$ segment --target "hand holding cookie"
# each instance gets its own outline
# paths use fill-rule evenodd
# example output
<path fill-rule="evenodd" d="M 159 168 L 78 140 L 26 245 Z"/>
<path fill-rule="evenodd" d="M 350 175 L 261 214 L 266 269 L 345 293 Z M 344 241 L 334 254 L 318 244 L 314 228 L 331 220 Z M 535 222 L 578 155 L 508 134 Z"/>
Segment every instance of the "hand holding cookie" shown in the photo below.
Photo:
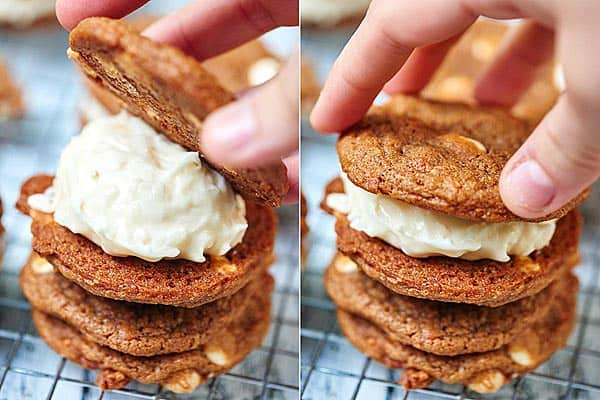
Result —
<path fill-rule="evenodd" d="M 282 67 L 275 77 L 262 85 L 247 90 L 234 102 L 217 110 L 204 121 L 203 133 L 199 141 L 204 154 L 211 160 L 230 167 L 254 167 L 266 165 L 284 158 L 290 183 L 287 201 L 298 202 L 298 70 L 299 60 L 297 52 Z M 174 13 L 159 20 L 144 31 L 144 35 L 157 41 L 169 44 L 200 60 L 210 58 L 242 44 L 280 26 L 298 25 L 298 3 L 293 1 L 265 2 L 256 1 L 244 2 L 242 8 L 237 1 L 221 0 L 216 2 L 194 2 Z M 58 0 L 56 7 L 58 19 L 66 29 L 72 29 L 84 18 L 98 15 L 119 18 L 124 16 L 145 4 L 147 0 L 76 1 L 70 0 Z"/>
<path fill-rule="evenodd" d="M 359 120 L 366 112 L 381 89 L 389 93 L 415 93 L 425 87 L 456 40 L 480 15 L 499 19 L 530 18 L 507 36 L 494 60 L 479 78 L 474 93 L 479 102 L 510 107 L 516 103 L 533 81 L 537 70 L 555 56 L 562 65 L 567 88 L 552 109 L 535 129 L 530 137 L 513 156 L 504 169 L 500 182 L 500 191 L 507 208 L 526 219 L 547 215 L 564 205 L 600 176 L 600 137 L 597 133 L 598 113 L 600 106 L 600 60 L 587 50 L 591 39 L 598 34 L 597 18 L 600 13 L 600 3 L 581 1 L 544 2 L 535 0 L 519 1 L 492 0 L 487 2 L 430 0 L 417 2 L 397 2 L 386 0 L 374 0 L 364 20 L 334 66 L 311 116 L 314 127 L 323 132 L 339 131 Z"/>

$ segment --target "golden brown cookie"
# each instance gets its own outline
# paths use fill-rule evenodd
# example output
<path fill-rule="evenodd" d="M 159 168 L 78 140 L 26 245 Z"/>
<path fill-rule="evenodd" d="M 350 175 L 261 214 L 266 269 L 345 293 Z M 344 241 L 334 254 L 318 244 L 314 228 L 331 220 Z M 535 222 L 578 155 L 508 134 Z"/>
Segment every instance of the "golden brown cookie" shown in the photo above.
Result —
<path fill-rule="evenodd" d="M 484 19 L 479 19 L 469 28 L 454 47 L 448 52 L 442 64 L 429 83 L 421 93 L 424 97 L 435 100 L 475 104 L 474 91 L 476 81 L 496 55 L 503 37 L 510 28 L 514 29 L 519 23 L 510 24 Z M 537 124 L 556 102 L 560 93 L 554 81 L 554 63 L 550 62 L 540 69 L 535 80 L 529 89 L 510 111 L 515 116 L 530 121 L 533 125 Z"/>
<path fill-rule="evenodd" d="M 301 85 L 300 89 L 301 95 L 301 111 L 302 115 L 308 116 L 316 102 L 319 96 L 321 89 L 311 62 L 306 56 L 303 56 L 301 60 Z"/>
<path fill-rule="evenodd" d="M 302 261 L 305 261 L 308 250 L 308 239 L 309 227 L 307 223 L 306 219 L 308 212 L 307 204 L 306 199 L 302 192 L 300 195 L 300 237 L 301 243 Z M 302 266 L 305 264 L 303 262 Z"/>
<path fill-rule="evenodd" d="M 242 91 L 256 85 L 251 79 L 256 79 L 257 72 L 256 68 L 280 68 L 280 60 L 265 47 L 260 40 L 253 40 L 225 53 L 204 61 L 202 65 L 208 72 L 212 73 L 224 88 L 234 93 Z M 85 78 L 85 84 L 88 91 L 109 114 L 118 114 L 123 107 L 122 101 L 96 81 Z M 142 23 L 136 20 L 129 21 L 136 27 Z M 82 115 L 83 126 L 89 121 Z M 152 21 L 148 20 L 143 27 Z"/>
<path fill-rule="evenodd" d="M 552 305 L 544 317 L 534 323 L 508 344 L 494 351 L 453 356 L 442 356 L 427 353 L 394 340 L 373 324 L 359 317 L 341 310 L 337 311 L 338 321 L 343 333 L 360 351 L 391 368 L 406 368 L 399 382 L 409 390 L 427 386 L 436 379 L 448 383 L 461 383 L 480 393 L 493 393 L 512 379 L 531 371 L 544 362 L 557 350 L 565 345 L 573 329 L 576 311 L 575 307 L 578 284 L 577 279 L 572 275 L 565 276 L 567 290 L 561 291 L 552 301 Z"/>
<path fill-rule="evenodd" d="M 548 246 L 527 256 L 512 257 L 509 262 L 499 262 L 485 259 L 472 261 L 440 256 L 423 258 L 414 258 L 405 254 L 400 250 L 379 239 L 370 237 L 363 232 L 352 229 L 345 215 L 335 212 L 336 219 L 337 247 L 341 253 L 351 258 L 367 275 L 383 284 L 396 293 L 408 296 L 438 301 L 466 303 L 492 307 L 497 307 L 537 293 L 575 266 L 579 260 L 578 245 L 581 228 L 581 217 L 577 209 L 558 220 L 555 232 Z M 336 179 L 327 187 L 327 194 L 339 189 L 341 185 Z"/>
<path fill-rule="evenodd" d="M 503 204 L 499 191 L 499 181 L 501 172 L 507 161 L 526 139 L 529 134 L 528 124 L 511 116 L 499 109 L 430 101 L 411 96 L 397 95 L 385 106 L 375 106 L 363 120 L 342 133 L 338 141 L 337 149 L 342 169 L 354 184 L 372 193 L 386 195 L 413 205 L 466 219 L 490 222 L 501 222 L 521 220 L 542 221 L 563 217 L 589 195 L 589 189 L 585 190 L 560 209 L 541 218 L 525 219 L 514 214 Z"/>
<path fill-rule="evenodd" d="M 301 12 L 300 10 L 302 28 L 321 30 L 330 30 L 338 28 L 350 28 L 359 24 L 363 18 L 367 10 L 369 3 L 362 0 L 346 0 L 342 1 L 336 0 L 306 0 L 301 3 Z"/>
<path fill-rule="evenodd" d="M 224 373 L 246 357 L 248 353 L 260 346 L 267 334 L 271 318 L 270 313 L 271 301 L 270 286 L 263 289 L 265 295 L 258 298 L 259 301 L 251 303 L 245 313 L 230 324 L 229 328 L 196 350 L 145 357 L 134 356 L 122 353 L 96 343 L 88 339 L 75 328 L 60 320 L 34 308 L 32 314 L 34 323 L 40 336 L 53 350 L 75 363 L 89 369 L 101 369 L 96 379 L 96 384 L 103 390 L 118 389 L 124 387 L 129 381 L 134 380 L 144 383 L 157 383 L 176 393 L 190 392 L 210 378 Z"/>
<path fill-rule="evenodd" d="M 246 204 L 248 227 L 242 242 L 222 257 L 207 257 L 207 261 L 198 263 L 187 260 L 164 260 L 153 263 L 134 257 L 115 257 L 104 253 L 101 248 L 82 236 L 74 233 L 54 221 L 52 215 L 30 209 L 26 201 L 30 195 L 42 192 L 52 184 L 52 177 L 39 175 L 28 180 L 23 184 L 17 206 L 20 211 L 32 217 L 32 246 L 34 251 L 45 258 L 65 277 L 97 296 L 139 303 L 159 304 L 183 307 L 196 307 L 232 295 L 253 279 L 262 275 L 272 261 L 276 227 L 276 216 L 272 209 L 250 202 Z"/>
<path fill-rule="evenodd" d="M 324 281 L 327 292 L 339 308 L 371 322 L 388 335 L 391 339 L 429 353 L 450 356 L 462 354 L 495 350 L 516 339 L 519 334 L 546 314 L 554 298 L 563 291 L 572 289 L 571 280 L 560 278 L 538 294 L 496 308 L 482 307 L 465 304 L 447 303 L 424 300 L 397 294 L 365 275 L 351 259 L 338 253 L 324 274 Z"/>
<path fill-rule="evenodd" d="M 86 339 L 120 352 L 137 356 L 149 356 L 193 350 L 209 343 L 222 334 L 238 319 L 256 304 L 263 302 L 262 298 L 269 295 L 273 286 L 273 280 L 268 274 L 264 274 L 253 280 L 233 295 L 196 308 L 179 308 L 167 306 L 140 304 L 112 300 L 90 294 L 55 271 L 48 261 L 34 253 L 20 272 L 20 285 L 26 298 L 34 308 L 64 321 L 83 335 Z"/>
<path fill-rule="evenodd" d="M 25 109 L 20 89 L 16 85 L 9 71 L 2 58 L 0 58 L 0 121 L 4 119 L 13 119 L 20 118 L 23 116 Z"/>
<path fill-rule="evenodd" d="M 2 265 L 2 261 L 4 253 L 5 247 L 5 229 L 2 223 L 3 207 L 1 197 L 0 199 L 0 265 Z"/>
<path fill-rule="evenodd" d="M 39 0 L 34 2 L 25 0 L 2 0 L 2 2 L 8 6 L 11 10 L 4 10 L 0 15 L 0 28 L 6 28 L 16 30 L 25 30 L 38 28 L 53 24 L 58 27 L 58 22 L 55 13 L 55 0 Z"/>
<path fill-rule="evenodd" d="M 281 60 L 267 49 L 260 40 L 253 40 L 242 45 L 227 52 L 207 60 L 202 63 L 205 69 L 216 77 L 222 86 L 229 91 L 235 93 L 245 90 L 253 86 L 264 83 L 255 81 L 259 77 L 260 73 L 257 69 L 263 67 L 272 72 L 277 72 L 281 65 Z"/>
<path fill-rule="evenodd" d="M 130 113 L 142 118 L 158 131 L 166 135 L 170 140 L 202 155 L 198 140 L 204 118 L 211 112 L 231 102 L 235 97 L 219 85 L 215 77 L 204 69 L 199 62 L 175 48 L 154 42 L 142 36 L 125 22 L 106 18 L 93 17 L 83 21 L 71 32 L 69 55 L 89 78 L 99 83 L 119 98 Z M 203 159 L 230 181 L 234 189 L 247 198 L 272 206 L 279 206 L 288 189 L 286 167 L 280 162 L 271 166 L 252 169 L 231 169 Z"/>

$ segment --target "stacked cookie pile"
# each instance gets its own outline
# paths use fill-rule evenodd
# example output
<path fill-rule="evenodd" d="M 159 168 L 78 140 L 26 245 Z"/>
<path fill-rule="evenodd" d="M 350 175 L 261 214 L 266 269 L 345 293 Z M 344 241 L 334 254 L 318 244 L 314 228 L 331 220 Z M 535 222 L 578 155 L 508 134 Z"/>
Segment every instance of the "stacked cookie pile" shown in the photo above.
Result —
<path fill-rule="evenodd" d="M 571 272 L 578 260 L 578 242 L 581 220 L 575 207 L 588 193 L 583 193 L 561 209 L 539 220 L 525 220 L 511 213 L 501 201 L 498 186 L 501 169 L 529 134 L 528 124 L 511 116 L 503 110 L 429 101 L 409 96 L 397 96 L 384 106 L 373 107 L 362 121 L 341 134 L 337 146 L 343 176 L 328 185 L 323 208 L 335 216 L 338 253 L 324 275 L 326 289 L 338 308 L 337 315 L 342 331 L 355 346 L 370 357 L 392 368 L 404 368 L 400 383 L 409 389 L 425 387 L 437 379 L 449 383 L 462 383 L 478 393 L 494 392 L 512 379 L 534 369 L 565 344 L 573 328 L 578 281 Z"/>
<path fill-rule="evenodd" d="M 24 183 L 17 208 L 32 218 L 32 255 L 21 274 L 21 286 L 33 309 L 33 319 L 40 336 L 59 354 L 87 368 L 101 370 L 95 382 L 103 389 L 117 389 L 132 380 L 160 384 L 175 392 L 191 392 L 208 378 L 224 373 L 261 344 L 269 328 L 273 280 L 266 270 L 273 258 L 276 223 L 273 207 L 278 206 L 287 191 L 286 169 L 281 163 L 260 169 L 234 170 L 203 160 L 196 139 L 206 115 L 234 98 L 199 64 L 176 49 L 149 41 L 121 22 L 104 18 L 89 18 L 71 32 L 69 54 L 91 80 L 112 93 L 126 111 L 92 121 L 63 151 L 55 177 L 37 175 Z"/>

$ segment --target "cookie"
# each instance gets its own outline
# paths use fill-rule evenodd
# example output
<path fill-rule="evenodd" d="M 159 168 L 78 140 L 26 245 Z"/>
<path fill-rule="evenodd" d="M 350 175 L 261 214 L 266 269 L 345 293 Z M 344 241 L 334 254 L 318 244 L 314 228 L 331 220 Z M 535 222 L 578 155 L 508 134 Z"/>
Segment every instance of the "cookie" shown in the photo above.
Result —
<path fill-rule="evenodd" d="M 448 53 L 431 80 L 421 93 L 423 97 L 435 100 L 475 104 L 474 91 L 476 81 L 492 61 L 498 52 L 501 41 L 508 30 L 517 27 L 516 23 L 509 24 L 485 19 L 479 19 L 465 32 L 458 42 Z M 515 116 L 530 121 L 532 125 L 537 124 L 556 102 L 560 93 L 560 89 L 555 82 L 554 75 L 556 66 L 554 62 L 549 62 L 539 70 L 533 83 L 517 103 L 510 111 Z"/>
<path fill-rule="evenodd" d="M 301 242 L 302 260 L 305 261 L 308 249 L 308 239 L 309 227 L 306 220 L 307 215 L 308 211 L 306 199 L 303 193 L 301 193 L 300 198 L 300 236 Z"/>
<path fill-rule="evenodd" d="M 205 61 L 201 64 L 208 72 L 212 73 L 224 88 L 234 93 L 242 91 L 264 82 L 260 79 L 272 77 L 266 75 L 277 73 L 280 66 L 280 60 L 273 54 L 267 50 L 260 40 L 253 40 L 234 49 Z M 123 107 L 122 101 L 99 83 L 94 80 L 86 78 L 85 83 L 87 90 L 103 109 L 103 113 L 95 113 L 101 116 L 119 113 Z M 82 126 L 90 121 L 94 105 L 84 104 L 82 110 Z M 147 18 L 139 23 L 137 19 L 130 22 L 136 29 L 144 21 L 144 27 L 152 21 Z"/>
<path fill-rule="evenodd" d="M 64 321 L 81 333 L 86 339 L 120 352 L 137 356 L 149 356 L 193 350 L 213 340 L 224 332 L 252 306 L 270 293 L 273 286 L 273 280 L 268 274 L 264 274 L 253 280 L 233 295 L 196 308 L 179 308 L 167 306 L 140 304 L 112 300 L 90 294 L 55 271 L 49 261 L 33 253 L 20 274 L 20 285 L 26 298 L 34 308 Z"/>
<path fill-rule="evenodd" d="M 51 24 L 55 24 L 58 26 L 55 14 L 55 0 L 40 0 L 34 1 L 12 0 L 3 0 L 0 4 L 0 27 L 19 30 L 39 27 Z"/>
<path fill-rule="evenodd" d="M 300 3 L 301 7 L 300 11 L 302 28 L 325 30 L 329 30 L 337 28 L 352 27 L 358 25 L 365 15 L 371 0 L 305 0 Z"/>
<path fill-rule="evenodd" d="M 527 256 L 512 257 L 509 262 L 499 262 L 485 259 L 474 261 L 445 257 L 414 258 L 405 254 L 400 250 L 379 239 L 370 237 L 363 232 L 352 229 L 345 215 L 334 212 L 336 219 L 337 246 L 339 251 L 353 260 L 370 277 L 376 280 L 398 294 L 431 300 L 474 304 L 482 306 L 497 307 L 537 293 L 575 266 L 579 260 L 578 245 L 581 228 L 581 216 L 577 210 L 573 210 L 564 217 L 558 220 L 555 232 L 548 246 Z M 328 186 L 328 193 L 340 188 L 340 183 L 335 181 Z"/>
<path fill-rule="evenodd" d="M 215 77 L 204 69 L 199 62 L 173 47 L 154 42 L 142 36 L 125 22 L 106 18 L 93 17 L 82 21 L 71 33 L 69 55 L 79 66 L 87 77 L 99 83 L 119 98 L 130 113 L 143 119 L 174 142 L 192 151 L 197 151 L 202 155 L 197 138 L 202 128 L 202 122 L 208 114 L 234 100 L 234 96 L 219 85 Z M 251 169 L 231 169 L 203 159 L 210 165 L 229 180 L 234 189 L 245 197 L 272 206 L 279 206 L 288 189 L 287 173 L 282 161 L 267 167 Z"/>
<path fill-rule="evenodd" d="M 125 354 L 108 348 L 88 339 L 75 328 L 60 320 L 34 308 L 32 314 L 34 324 L 40 336 L 53 350 L 75 363 L 89 369 L 101 369 L 96 379 L 96 384 L 103 390 L 118 389 L 127 385 L 129 381 L 134 380 L 144 383 L 159 383 L 167 389 L 179 393 L 190 392 L 210 378 L 224 373 L 246 357 L 248 353 L 261 345 L 269 329 L 271 300 L 270 295 L 265 287 L 265 296 L 260 297 L 260 301 L 252 303 L 241 317 L 233 321 L 228 328 L 210 342 L 197 349 L 179 353 L 173 353 L 148 357 L 142 357 Z"/>
<path fill-rule="evenodd" d="M 301 84 L 300 88 L 301 102 L 301 112 L 304 117 L 309 115 L 319 96 L 321 88 L 320 86 L 311 62 L 306 56 L 302 56 L 301 63 Z"/>
<path fill-rule="evenodd" d="M 399 382 L 408 389 L 415 389 L 427 386 L 436 379 L 450 384 L 461 383 L 480 393 L 492 393 L 513 379 L 535 369 L 544 362 L 557 350 L 565 345 L 574 327 L 575 317 L 576 294 L 578 285 L 577 279 L 572 274 L 564 277 L 568 289 L 560 292 L 552 302 L 550 309 L 545 315 L 522 332 L 508 344 L 494 351 L 453 356 L 442 356 L 427 353 L 394 340 L 373 324 L 359 317 L 338 309 L 337 316 L 342 332 L 360 351 L 379 362 L 391 368 L 406 368 Z"/>
<path fill-rule="evenodd" d="M 250 202 L 246 203 L 246 215 L 248 227 L 242 242 L 222 257 L 208 257 L 206 262 L 198 263 L 187 260 L 164 260 L 153 263 L 134 257 L 116 257 L 104 253 L 101 248 L 82 236 L 74 233 L 54 221 L 52 215 L 30 209 L 26 201 L 30 195 L 44 192 L 52 183 L 52 176 L 37 175 L 23 184 L 17 206 L 20 211 L 33 217 L 31 227 L 33 250 L 48 260 L 63 276 L 77 284 L 87 291 L 98 296 L 138 303 L 160 304 L 192 308 L 232 295 L 253 279 L 263 274 L 271 262 L 276 230 L 276 216 L 272 209 Z"/>
<path fill-rule="evenodd" d="M 7 119 L 14 119 L 21 118 L 24 114 L 25 109 L 20 89 L 16 85 L 9 71 L 2 58 L 0 58 L 0 121 Z"/>
<path fill-rule="evenodd" d="M 585 190 L 560 209 L 546 216 L 534 219 L 525 219 L 514 214 L 504 205 L 500 196 L 499 185 L 500 174 L 507 161 L 526 139 L 530 133 L 527 122 L 516 119 L 501 109 L 431 101 L 411 96 L 398 95 L 385 105 L 373 107 L 367 116 L 358 123 L 342 133 L 338 140 L 337 149 L 342 169 L 354 184 L 372 193 L 386 195 L 413 205 L 466 219 L 486 222 L 529 221 L 543 221 L 563 217 L 589 195 L 589 189 Z"/>
<path fill-rule="evenodd" d="M 236 93 L 261 84 L 273 77 L 278 72 L 281 65 L 281 60 L 267 49 L 260 40 L 253 40 L 238 47 L 210 59 L 204 61 L 202 64 L 205 69 L 216 77 L 221 85 L 230 92 Z"/>
<path fill-rule="evenodd" d="M 4 256 L 5 242 L 5 229 L 2 223 L 3 207 L 1 197 L 0 199 L 0 265 L 2 264 L 3 254 Z"/>
<path fill-rule="evenodd" d="M 546 314 L 554 298 L 563 291 L 572 289 L 571 280 L 560 278 L 538 294 L 496 308 L 482 307 L 465 304 L 447 303 L 424 300 L 397 294 L 365 275 L 351 259 L 338 253 L 326 271 L 324 277 L 326 290 L 338 308 L 358 316 L 372 323 L 387 334 L 391 339 L 416 348 L 428 353 L 447 356 L 495 350 L 512 341 L 523 331 Z"/>

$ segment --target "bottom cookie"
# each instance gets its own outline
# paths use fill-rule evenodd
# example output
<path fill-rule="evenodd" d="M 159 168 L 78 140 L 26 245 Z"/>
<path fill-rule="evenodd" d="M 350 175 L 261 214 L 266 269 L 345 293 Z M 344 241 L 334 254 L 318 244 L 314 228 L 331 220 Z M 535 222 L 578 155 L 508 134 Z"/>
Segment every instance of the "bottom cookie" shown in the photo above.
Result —
<path fill-rule="evenodd" d="M 399 383 L 408 389 L 424 388 L 436 380 L 452 384 L 459 383 L 464 384 L 474 391 L 481 393 L 494 393 L 512 379 L 521 376 L 534 369 L 548 359 L 557 350 L 565 345 L 573 329 L 575 318 L 576 290 L 561 293 L 556 297 L 550 309 L 545 316 L 524 331 L 510 343 L 497 350 L 456 356 L 441 356 L 427 353 L 389 338 L 381 329 L 362 318 L 341 310 L 336 311 L 341 330 L 354 346 L 371 358 L 391 368 L 405 368 Z M 577 281 L 572 274 L 562 278 Z"/>
<path fill-rule="evenodd" d="M 83 334 L 61 320 L 44 313 L 34 308 L 32 312 L 33 321 L 40 336 L 53 350 L 71 361 L 89 369 L 101 369 L 96 379 L 96 384 L 103 390 L 120 389 L 133 380 L 148 384 L 157 383 L 176 393 L 185 393 L 190 392 L 210 378 L 224 373 L 241 361 L 253 350 L 259 347 L 267 334 L 270 325 L 271 305 L 270 296 L 265 296 L 264 301 L 246 312 L 236 324 L 232 324 L 231 328 L 212 343 L 196 350 L 146 357 L 128 355 L 98 344 L 85 338 Z"/>

